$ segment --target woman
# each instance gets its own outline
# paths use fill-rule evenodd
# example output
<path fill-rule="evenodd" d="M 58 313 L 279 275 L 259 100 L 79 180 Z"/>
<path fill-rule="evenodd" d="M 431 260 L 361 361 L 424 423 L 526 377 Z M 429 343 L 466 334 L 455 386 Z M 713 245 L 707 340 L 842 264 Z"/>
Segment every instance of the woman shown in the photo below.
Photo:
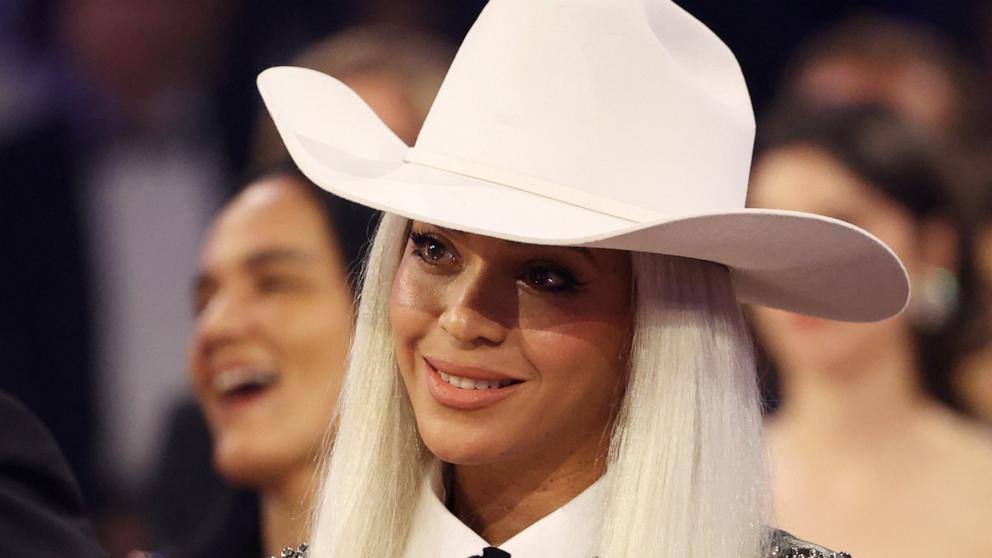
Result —
<path fill-rule="evenodd" d="M 330 239 L 309 265 L 329 279 L 312 287 L 311 293 L 333 297 L 337 304 L 349 303 L 348 312 L 335 312 L 335 320 L 312 321 L 328 309 L 317 304 L 303 304 L 302 298 L 288 313 L 286 320 L 332 327 L 331 332 L 288 328 L 278 320 L 269 326 L 279 328 L 283 343 L 293 343 L 293 353 L 311 352 L 315 346 L 334 353 L 316 367 L 336 372 L 325 376 L 310 375 L 308 397 L 320 392 L 324 382 L 338 381 L 344 365 L 345 347 L 351 333 L 352 286 L 338 280 L 346 275 L 328 249 L 343 251 L 341 255 L 350 272 L 358 271 L 359 248 L 368 241 L 370 210 L 339 199 L 313 195 L 311 183 L 294 169 L 280 169 L 277 165 L 288 157 L 266 116 L 256 134 L 258 166 L 278 169 L 252 184 L 226 210 L 204 251 L 204 273 L 215 262 L 207 256 L 222 254 L 232 246 L 241 246 L 241 250 L 259 249 L 279 238 L 290 248 L 299 249 L 302 241 Z M 304 66 L 321 68 L 347 82 L 366 100 L 389 127 L 402 137 L 415 137 L 436 91 L 451 53 L 429 36 L 414 32 L 372 28 L 359 28 L 344 32 L 307 50 L 296 59 Z M 212 535 L 227 531 L 222 543 L 216 540 L 203 543 L 201 554 L 217 555 L 219 546 L 247 539 L 252 550 L 231 548 L 231 556 L 260 556 L 259 504 L 253 492 L 237 494 L 217 513 L 226 527 L 211 530 Z M 299 540 L 310 498 L 308 489 L 306 498 L 298 494 L 286 508 L 273 516 L 291 518 L 294 532 L 289 539 L 267 532 L 265 546 L 271 554 L 279 542 Z M 279 425 L 264 421 L 242 424 L 242 449 L 232 455 L 242 468 L 265 462 L 242 452 L 253 446 L 261 448 L 265 433 Z M 302 420 L 316 420 L 311 427 L 323 433 L 330 409 L 323 404 L 311 406 L 314 412 Z M 286 442 L 296 449 L 282 451 L 286 455 L 303 450 L 314 451 L 320 438 L 310 436 Z M 219 462 L 224 479 L 257 488 L 257 480 L 246 480 Z M 200 328 L 196 348 L 201 350 L 211 328 Z M 243 312 L 265 300 L 242 300 Z M 175 452 L 175 457 L 188 467 L 189 452 Z M 267 467 L 270 473 L 281 477 L 286 467 Z M 336 386 L 325 394 L 331 402 L 337 395 Z M 223 226 L 232 222 L 241 223 L 242 231 Z M 240 275 L 248 278 L 250 269 L 235 268 Z M 246 533 L 246 537 L 230 537 L 230 530 Z M 282 294 L 275 299 L 287 303 L 293 299 Z M 209 325 L 209 313 L 200 316 L 204 326 Z M 188 431 L 175 436 L 185 443 Z M 314 209 L 321 210 L 323 218 L 315 219 Z M 287 522 L 274 518 L 265 525 Z M 328 335 L 333 336 L 334 344 L 325 343 Z M 282 215 L 284 222 L 275 221 L 275 215 Z M 210 400 L 201 394 L 201 404 Z"/>
<path fill-rule="evenodd" d="M 730 556 L 831 555 L 764 527 L 760 420 L 751 350 L 735 297 L 845 319 L 876 320 L 900 311 L 908 289 L 901 265 L 880 242 L 848 224 L 808 215 L 743 209 L 754 128 L 746 87 L 732 53 L 707 29 L 670 1 L 626 2 L 496 0 L 488 4 L 457 55 L 413 149 L 387 130 L 345 85 L 311 71 L 288 68 L 269 69 L 259 77 L 259 89 L 294 160 L 312 180 L 334 193 L 387 211 L 371 250 L 355 336 L 312 540 L 314 557 L 423 556 Z M 843 265 L 848 272 L 827 281 L 821 270 Z"/>
<path fill-rule="evenodd" d="M 372 211 L 343 200 L 319 195 L 308 181 L 292 171 L 274 171 L 253 180 L 216 218 L 205 242 L 194 290 L 197 322 L 190 349 L 190 377 L 213 438 L 214 467 L 227 482 L 250 489 L 257 498 L 243 499 L 204 535 L 201 547 L 181 556 L 258 556 L 275 553 L 284 541 L 304 540 L 316 472 L 315 456 L 325 436 L 338 391 L 353 327 L 353 298 L 351 274 L 355 270 L 371 224 Z"/>
<path fill-rule="evenodd" d="M 778 369 L 780 406 L 768 421 L 776 524 L 799 535 L 844 548 L 861 557 L 887 556 L 990 555 L 992 547 L 987 528 L 992 518 L 992 439 L 976 425 L 951 409 L 958 405 L 950 386 L 951 372 L 964 354 L 981 343 L 979 288 L 972 265 L 967 232 L 955 212 L 950 181 L 939 169 L 940 146 L 881 108 L 870 106 L 830 110 L 785 109 L 765 129 L 762 153 L 757 160 L 750 196 L 753 206 L 815 212 L 848 220 L 874 233 L 897 253 L 914 281 L 914 295 L 905 314 L 876 324 L 840 324 L 769 309 L 755 309 L 756 327 Z"/>

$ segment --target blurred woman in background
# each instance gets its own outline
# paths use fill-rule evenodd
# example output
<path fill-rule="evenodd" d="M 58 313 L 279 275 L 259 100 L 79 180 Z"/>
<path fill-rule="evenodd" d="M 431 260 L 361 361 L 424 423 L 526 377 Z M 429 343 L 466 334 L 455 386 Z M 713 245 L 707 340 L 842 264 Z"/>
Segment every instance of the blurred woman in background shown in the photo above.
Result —
<path fill-rule="evenodd" d="M 776 523 L 795 534 L 845 548 L 858 557 L 992 555 L 988 527 L 992 522 L 992 438 L 952 408 L 957 404 L 949 386 L 949 373 L 962 355 L 982 342 L 981 311 L 966 227 L 956 217 L 950 183 L 939 169 L 940 147 L 881 108 L 858 107 L 809 111 L 794 107 L 782 110 L 765 130 L 753 175 L 750 197 L 751 206 L 813 212 L 835 217 L 863 227 L 891 247 L 903 261 L 913 281 L 913 296 L 906 312 L 887 321 L 870 324 L 843 324 L 762 308 L 753 309 L 757 331 L 778 371 L 777 409 L 768 420 L 768 440 L 772 469 Z"/>
<path fill-rule="evenodd" d="M 305 179 L 289 170 L 263 176 L 246 187 L 217 217 L 205 243 L 195 287 L 196 330 L 190 348 L 190 377 L 213 436 L 213 462 L 224 480 L 256 491 L 259 515 L 235 528 L 224 520 L 210 529 L 197 556 L 258 556 L 278 553 L 278 545 L 303 539 L 317 471 L 317 452 L 328 430 L 353 329 L 353 292 L 350 273 L 358 264 L 374 212 L 335 197 L 319 194 Z"/>
<path fill-rule="evenodd" d="M 198 408 L 188 403 L 177 410 L 154 486 L 153 532 L 158 547 L 187 547 L 192 533 L 200 533 L 192 556 L 261 556 L 258 519 L 266 507 L 254 491 L 233 492 L 210 475 L 206 459 L 209 443 Z M 230 204 L 218 221 L 204 251 L 204 267 L 217 245 L 247 249 L 268 238 L 299 242 L 308 235 L 321 242 L 329 238 L 332 248 L 341 250 L 348 271 L 358 267 L 360 245 L 366 240 L 371 212 L 325 194 L 308 192 L 310 182 L 284 161 L 289 157 L 267 115 L 262 114 L 253 137 L 253 169 L 282 169 L 253 183 Z M 289 62 L 293 65 L 324 71 L 348 81 L 396 134 L 412 144 L 454 52 L 443 41 L 426 32 L 372 24 L 347 30 L 310 46 Z M 239 437 L 218 437 L 217 424 L 211 424 L 215 440 L 214 462 L 224 481 L 257 489 L 256 478 L 242 478 L 242 468 L 258 466 L 260 457 L 246 457 L 239 452 L 254 445 L 264 449 L 266 435 L 279 421 L 239 421 L 221 433 L 240 432 Z M 296 496 L 285 511 L 293 510 L 292 529 L 265 534 L 267 554 L 276 553 L 276 545 L 293 543 L 307 503 Z M 300 215 L 312 217 L 314 207 L 324 209 L 325 220 L 304 219 L 278 225 L 279 235 L 266 230 L 280 211 L 288 211 L 287 199 L 302 200 Z M 304 421 L 306 428 L 322 427 L 328 423 L 337 387 Z M 350 305 L 347 315 L 335 314 L 342 322 L 324 333 L 337 344 L 345 343 L 350 335 Z M 285 342 L 305 345 L 316 342 L 315 338 L 291 338 L 307 328 L 292 328 L 288 322 L 279 326 Z M 316 267 L 343 280 L 343 269 L 324 252 Z M 227 440 L 237 441 L 242 449 L 231 453 L 236 458 L 223 462 Z M 304 322 L 327 308 L 310 308 L 298 314 Z M 316 442 L 311 434 L 297 441 L 299 451 Z M 340 360 L 322 364 L 336 376 Z M 194 502 L 185 495 L 192 489 L 202 492 Z M 352 285 L 338 287 L 351 301 Z M 222 224 L 231 221 L 240 222 L 240 230 Z M 209 411 L 202 387 L 199 402 Z M 334 359 L 343 359 L 345 354 L 341 344 Z M 200 343 L 204 331 L 201 326 L 195 343 Z M 234 531 L 245 536 L 217 536 Z M 264 198 L 273 198 L 272 203 L 258 204 Z M 208 526 L 203 533 L 204 515 Z M 323 283 L 318 291 L 331 286 Z"/>
<path fill-rule="evenodd" d="M 800 99 L 811 105 L 836 107 L 870 102 L 884 105 L 907 120 L 928 129 L 955 148 L 942 156 L 943 162 L 958 176 L 966 209 L 977 224 L 974 248 L 976 267 L 986 286 L 992 285 L 992 215 L 989 192 L 992 184 L 992 169 L 988 155 L 992 150 L 991 125 L 992 109 L 980 68 L 946 36 L 929 26 L 878 13 L 856 16 L 813 36 L 801 44 L 784 72 L 780 90 L 785 99 Z M 992 343 L 986 342 L 985 346 L 958 359 L 950 384 L 955 396 L 968 412 L 992 425 Z"/>

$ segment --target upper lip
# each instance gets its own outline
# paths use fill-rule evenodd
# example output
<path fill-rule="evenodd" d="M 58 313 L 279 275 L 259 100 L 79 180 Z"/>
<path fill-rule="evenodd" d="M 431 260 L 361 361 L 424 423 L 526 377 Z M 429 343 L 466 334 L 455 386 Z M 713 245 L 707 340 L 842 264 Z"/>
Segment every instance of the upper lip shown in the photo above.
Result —
<path fill-rule="evenodd" d="M 246 369 L 277 373 L 276 367 L 260 362 L 254 362 L 250 359 L 238 358 L 226 358 L 206 361 L 204 367 L 207 377 L 212 378 L 226 371 L 240 369 Z"/>
<path fill-rule="evenodd" d="M 206 367 L 211 374 L 215 374 L 226 370 L 235 369 L 240 369 L 273 370 L 274 367 L 260 362 L 249 359 L 241 358 L 234 358 L 224 359 L 207 360 Z"/>
<path fill-rule="evenodd" d="M 237 389 L 243 388 L 247 386 L 260 387 L 268 387 L 275 383 L 278 379 L 278 375 L 273 371 L 256 368 L 241 367 L 243 368 L 230 368 L 218 372 L 212 376 L 212 385 L 216 393 L 221 395 L 225 395 Z"/>
<path fill-rule="evenodd" d="M 431 367 L 446 374 L 479 381 L 491 381 L 508 380 L 523 381 L 523 379 L 516 377 L 512 374 L 476 366 L 462 365 L 447 361 L 434 357 L 426 357 L 425 355 L 424 359 Z"/>

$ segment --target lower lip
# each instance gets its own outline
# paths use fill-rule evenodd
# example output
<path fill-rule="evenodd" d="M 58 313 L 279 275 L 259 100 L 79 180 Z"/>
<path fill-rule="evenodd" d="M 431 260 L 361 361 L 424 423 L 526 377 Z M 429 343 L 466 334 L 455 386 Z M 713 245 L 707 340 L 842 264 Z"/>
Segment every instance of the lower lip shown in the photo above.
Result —
<path fill-rule="evenodd" d="M 440 377 L 439 372 L 428 363 L 424 361 L 427 372 L 427 384 L 428 390 L 432 397 L 441 404 L 445 406 L 463 410 L 477 410 L 493 405 L 517 391 L 524 383 L 519 383 L 495 389 L 484 389 L 480 390 L 459 388 L 446 382 Z"/>
<path fill-rule="evenodd" d="M 226 412 L 235 412 L 251 406 L 267 396 L 272 390 L 273 386 L 270 385 L 262 389 L 257 389 L 249 392 L 241 393 L 236 392 L 228 395 L 224 395 L 219 398 L 221 409 Z"/>

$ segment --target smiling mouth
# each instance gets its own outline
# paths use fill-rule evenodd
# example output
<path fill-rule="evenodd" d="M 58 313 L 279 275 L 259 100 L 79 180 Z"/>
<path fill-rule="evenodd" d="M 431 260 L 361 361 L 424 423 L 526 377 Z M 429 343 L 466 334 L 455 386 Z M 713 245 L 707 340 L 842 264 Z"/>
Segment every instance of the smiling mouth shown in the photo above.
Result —
<path fill-rule="evenodd" d="M 466 390 L 475 390 L 498 389 L 513 385 L 520 382 L 516 380 L 507 379 L 486 381 L 482 380 L 478 380 L 447 374 L 438 370 L 439 375 L 443 381 L 455 387 Z"/>
<path fill-rule="evenodd" d="M 493 373 L 485 370 L 459 366 L 432 358 L 424 358 L 425 362 L 430 369 L 435 372 L 443 383 L 465 391 L 499 390 L 522 383 L 522 380 L 513 379 L 502 374 Z M 454 372 L 464 373 L 465 375 L 454 374 Z"/>
<path fill-rule="evenodd" d="M 443 406 L 466 411 L 473 411 L 491 406 L 520 391 L 526 381 L 513 378 L 508 374 L 485 369 L 459 365 L 433 358 L 424 357 L 424 362 L 427 368 L 427 389 L 432 398 Z"/>
<path fill-rule="evenodd" d="M 215 393 L 224 399 L 238 399 L 261 394 L 275 384 L 277 377 L 276 372 L 246 367 L 239 367 L 221 371 L 214 376 L 212 384 Z"/>

